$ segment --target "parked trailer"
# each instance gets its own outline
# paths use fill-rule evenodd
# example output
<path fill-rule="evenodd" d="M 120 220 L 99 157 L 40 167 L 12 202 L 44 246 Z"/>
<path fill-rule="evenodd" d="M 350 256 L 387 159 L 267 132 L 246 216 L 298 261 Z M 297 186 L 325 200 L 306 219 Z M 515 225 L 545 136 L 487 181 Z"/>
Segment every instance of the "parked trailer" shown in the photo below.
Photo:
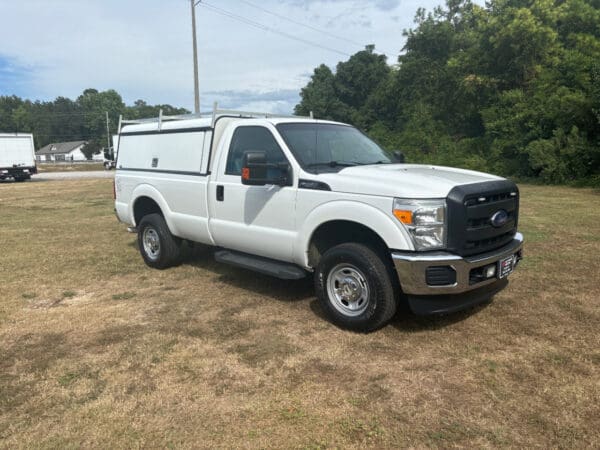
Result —
<path fill-rule="evenodd" d="M 16 181 L 24 181 L 31 178 L 31 175 L 37 173 L 34 143 L 32 134 L 14 133 L 4 133 L 0 135 L 0 180 L 4 180 L 8 178 L 12 178 Z"/>

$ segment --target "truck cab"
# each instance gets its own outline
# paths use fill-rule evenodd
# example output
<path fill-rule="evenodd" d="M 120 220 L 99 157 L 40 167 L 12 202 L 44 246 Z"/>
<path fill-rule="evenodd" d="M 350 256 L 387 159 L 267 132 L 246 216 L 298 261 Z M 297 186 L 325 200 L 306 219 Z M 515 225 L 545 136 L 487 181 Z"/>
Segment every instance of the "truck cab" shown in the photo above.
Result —
<path fill-rule="evenodd" d="M 507 278 L 522 257 L 523 236 L 518 232 L 519 189 L 513 182 L 493 175 L 453 168 L 402 163 L 351 125 L 302 117 L 275 117 L 263 114 L 215 110 L 210 117 L 163 117 L 150 121 L 137 121 L 120 126 L 115 192 L 115 207 L 118 218 L 138 233 L 139 248 L 147 265 L 161 270 L 179 263 L 183 241 L 198 242 L 215 247 L 216 260 L 290 280 L 313 275 L 316 294 L 329 318 L 341 327 L 368 332 L 387 324 L 402 303 L 418 314 L 450 313 L 487 300 L 507 285 Z"/>

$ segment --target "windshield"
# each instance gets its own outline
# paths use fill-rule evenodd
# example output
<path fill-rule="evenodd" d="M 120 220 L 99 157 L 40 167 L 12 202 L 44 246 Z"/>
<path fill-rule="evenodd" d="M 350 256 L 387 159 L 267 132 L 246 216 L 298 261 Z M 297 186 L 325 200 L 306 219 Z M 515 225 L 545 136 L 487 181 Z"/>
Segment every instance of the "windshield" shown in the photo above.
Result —
<path fill-rule="evenodd" d="M 284 123 L 276 126 L 288 146 L 305 170 L 315 173 L 326 171 L 338 171 L 345 167 L 358 165 L 379 164 L 390 163 L 391 161 L 384 150 L 355 128 L 345 125 L 310 123 Z"/>

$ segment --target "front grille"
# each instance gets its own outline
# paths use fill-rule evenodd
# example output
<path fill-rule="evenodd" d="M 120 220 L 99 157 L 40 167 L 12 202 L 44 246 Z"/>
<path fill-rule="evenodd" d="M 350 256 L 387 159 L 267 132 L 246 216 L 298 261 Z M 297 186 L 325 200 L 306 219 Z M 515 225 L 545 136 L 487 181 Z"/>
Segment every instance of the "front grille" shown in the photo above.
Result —
<path fill-rule="evenodd" d="M 477 250 L 472 253 L 479 253 L 483 251 L 503 246 L 504 245 L 512 240 L 515 234 L 512 230 L 506 233 L 486 239 L 474 240 L 467 241 L 465 244 L 465 249 L 470 252 Z"/>
<path fill-rule="evenodd" d="M 454 187 L 448 196 L 448 250 L 463 256 L 484 253 L 502 247 L 512 240 L 517 230 L 519 197 L 516 185 L 508 180 L 500 180 Z M 501 210 L 507 211 L 507 220 L 505 224 L 499 227 L 493 226 L 491 222 L 492 215 Z"/>

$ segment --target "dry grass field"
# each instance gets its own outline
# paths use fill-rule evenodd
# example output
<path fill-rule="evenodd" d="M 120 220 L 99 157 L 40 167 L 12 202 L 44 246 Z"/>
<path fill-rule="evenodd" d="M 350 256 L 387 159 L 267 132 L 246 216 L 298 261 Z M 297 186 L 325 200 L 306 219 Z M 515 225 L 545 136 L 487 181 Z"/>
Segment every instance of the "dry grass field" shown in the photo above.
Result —
<path fill-rule="evenodd" d="M 104 170 L 104 166 L 102 162 L 88 162 L 84 163 L 42 163 L 37 165 L 38 173 L 63 172 L 95 171 Z"/>
<path fill-rule="evenodd" d="M 507 447 L 582 448 L 599 446 L 600 433 L 600 195 L 592 190 L 522 186 L 522 230 L 527 240 L 524 262 L 511 278 L 511 285 L 487 305 L 467 312 L 438 318 L 397 317 L 390 326 L 368 336 L 340 330 L 325 321 L 308 281 L 288 283 L 214 263 L 209 249 L 197 251 L 180 267 L 160 272 L 146 268 L 136 248 L 135 239 L 113 216 L 111 180 L 80 180 L 43 183 L 8 183 L 0 185 L 0 448 L 150 447 L 183 448 L 394 448 Z"/>

